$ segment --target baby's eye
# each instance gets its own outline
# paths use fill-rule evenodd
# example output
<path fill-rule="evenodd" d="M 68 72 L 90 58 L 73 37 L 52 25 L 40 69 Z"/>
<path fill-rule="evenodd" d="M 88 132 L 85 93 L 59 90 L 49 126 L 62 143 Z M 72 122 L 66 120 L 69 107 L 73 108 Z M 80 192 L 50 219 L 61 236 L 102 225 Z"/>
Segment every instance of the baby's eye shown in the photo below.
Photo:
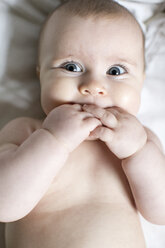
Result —
<path fill-rule="evenodd" d="M 82 70 L 82 68 L 76 64 L 74 63 L 66 63 L 62 65 L 62 68 L 66 69 L 67 71 L 74 72 L 81 72 Z"/>
<path fill-rule="evenodd" d="M 108 70 L 108 71 L 110 75 L 115 76 L 116 76 L 127 73 L 127 70 L 122 66 L 114 66 L 112 67 Z"/>

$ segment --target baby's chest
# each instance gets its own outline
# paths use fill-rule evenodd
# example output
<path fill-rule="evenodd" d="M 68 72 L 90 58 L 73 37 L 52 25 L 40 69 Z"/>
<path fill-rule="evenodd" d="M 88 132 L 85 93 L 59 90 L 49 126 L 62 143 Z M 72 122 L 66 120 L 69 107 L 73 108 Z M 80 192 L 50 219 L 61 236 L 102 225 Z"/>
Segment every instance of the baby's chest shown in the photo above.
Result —
<path fill-rule="evenodd" d="M 71 247 L 78 247 L 76 242 L 78 241 L 83 242 L 84 237 L 88 239 L 88 235 L 92 235 L 92 233 L 98 233 L 98 237 L 102 238 L 102 243 L 106 239 L 105 234 L 105 230 L 110 229 L 115 237 L 121 227 L 121 224 L 117 224 L 119 218 L 124 223 L 128 223 L 128 220 L 130 212 L 134 215 L 133 220 L 129 221 L 129 223 L 135 222 L 135 210 L 132 204 L 133 200 L 126 181 L 122 173 L 115 169 L 108 169 L 106 165 L 100 162 L 101 170 L 95 173 L 91 167 L 87 174 L 84 172 L 75 174 L 71 171 L 62 172 L 54 183 L 50 187 L 48 191 L 43 198 L 28 216 L 16 222 L 7 224 L 6 231 L 6 237 L 14 246 L 11 248 L 18 247 L 16 248 L 54 247 L 55 243 L 59 248 L 66 247 L 71 243 Z M 130 227 L 125 226 L 120 232 L 130 230 Z M 100 229 L 100 223 L 104 223 L 104 230 Z M 94 241 L 96 237 L 90 236 L 89 239 Z M 76 239 L 72 239 L 74 233 L 76 233 Z M 97 242 L 95 242 L 92 247 L 96 247 Z M 117 216 L 117 220 L 113 220 L 115 215 Z M 115 221 L 116 230 L 114 230 L 114 222 Z M 69 164 L 67 165 L 72 167 L 73 165 Z M 111 238 L 109 242 L 111 245 Z"/>
<path fill-rule="evenodd" d="M 57 240 L 62 229 L 65 235 L 68 234 L 68 240 L 71 235 L 70 232 L 77 230 L 78 227 L 73 226 L 73 230 L 71 231 L 70 226 L 76 216 L 75 223 L 79 223 L 79 218 L 84 214 L 82 218 L 83 224 L 85 216 L 87 216 L 87 209 L 89 212 L 89 218 L 91 215 L 91 209 L 93 208 L 92 212 L 95 210 L 96 206 L 109 206 L 120 205 L 121 207 L 126 205 L 126 210 L 132 209 L 133 201 L 131 192 L 129 188 L 128 183 L 121 167 L 120 161 L 115 157 L 104 147 L 94 147 L 89 151 L 92 153 L 88 153 L 86 149 L 75 151 L 68 159 L 62 170 L 60 172 L 54 179 L 48 190 L 41 200 L 28 216 L 17 222 L 8 224 L 6 229 L 7 233 L 7 236 L 14 240 L 18 231 L 19 237 L 23 242 L 30 242 L 32 235 L 34 244 L 30 244 L 32 248 L 39 245 L 44 245 L 40 247 L 46 247 L 44 243 L 47 238 L 43 237 L 49 237 L 48 241 L 52 244 Z M 69 228 L 65 234 L 65 229 L 69 224 Z M 84 227 L 85 228 L 89 220 L 85 220 L 87 221 Z"/>
<path fill-rule="evenodd" d="M 47 209 L 47 212 L 53 212 L 63 209 L 69 208 L 75 205 L 82 204 L 89 201 L 110 202 L 118 201 L 119 202 L 127 202 L 132 200 L 132 195 L 125 175 L 123 171 L 121 166 L 121 162 L 112 154 L 106 146 L 96 147 L 82 147 L 82 149 L 78 150 L 71 154 L 60 172 L 54 179 L 47 192 L 34 211 L 42 211 L 42 209 Z"/>

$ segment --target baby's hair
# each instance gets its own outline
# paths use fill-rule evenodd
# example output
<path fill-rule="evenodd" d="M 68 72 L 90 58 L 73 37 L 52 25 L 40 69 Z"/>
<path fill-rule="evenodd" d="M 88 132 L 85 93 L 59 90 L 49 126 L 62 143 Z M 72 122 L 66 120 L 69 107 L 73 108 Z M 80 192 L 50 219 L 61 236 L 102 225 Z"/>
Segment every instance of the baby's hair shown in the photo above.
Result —
<path fill-rule="evenodd" d="M 131 14 L 132 15 L 127 9 L 116 2 L 112 0 L 61 0 L 61 4 L 58 8 L 65 6 L 65 9 L 72 14 L 75 15 L 83 17 L 96 16 L 105 16 L 110 14 L 123 13 Z"/>
<path fill-rule="evenodd" d="M 145 51 L 144 53 L 145 47 L 145 37 L 143 31 L 138 22 L 131 12 L 126 8 L 113 0 L 60 0 L 61 4 L 51 13 L 50 14 L 46 20 L 43 26 L 40 34 L 40 38 L 38 54 L 38 64 L 40 64 L 40 57 L 41 45 L 44 35 L 44 31 L 50 18 L 57 10 L 62 9 L 68 13 L 74 16 L 78 16 L 83 18 L 92 17 L 91 16 L 96 18 L 100 17 L 107 18 L 112 17 L 113 13 L 115 15 L 117 14 L 121 16 L 126 16 L 130 17 L 130 21 L 134 21 L 141 31 L 143 42 L 144 65 L 144 71 L 145 69 Z"/>

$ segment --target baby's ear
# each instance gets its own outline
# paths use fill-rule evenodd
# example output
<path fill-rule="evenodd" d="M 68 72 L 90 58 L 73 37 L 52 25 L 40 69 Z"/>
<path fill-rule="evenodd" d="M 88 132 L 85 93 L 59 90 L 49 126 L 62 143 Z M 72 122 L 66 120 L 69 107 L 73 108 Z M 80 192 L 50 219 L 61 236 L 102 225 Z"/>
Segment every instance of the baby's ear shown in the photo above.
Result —
<path fill-rule="evenodd" d="M 40 69 L 38 65 L 36 68 L 36 73 L 38 78 L 40 78 Z"/>

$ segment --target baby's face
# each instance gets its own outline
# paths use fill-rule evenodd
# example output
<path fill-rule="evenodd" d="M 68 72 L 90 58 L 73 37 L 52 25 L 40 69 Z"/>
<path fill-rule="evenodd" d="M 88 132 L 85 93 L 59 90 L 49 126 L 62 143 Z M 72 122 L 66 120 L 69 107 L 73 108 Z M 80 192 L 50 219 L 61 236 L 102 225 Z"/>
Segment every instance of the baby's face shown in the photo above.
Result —
<path fill-rule="evenodd" d="M 47 115 L 53 108 L 65 103 L 94 104 L 103 108 L 116 106 L 122 108 L 128 112 L 135 115 L 138 111 L 140 104 L 140 98 L 144 77 L 144 69 L 143 44 L 141 32 L 136 23 L 130 22 L 130 18 L 113 16 L 108 19 L 102 18 L 83 18 L 76 16 L 71 17 L 57 12 L 49 21 L 45 36 L 44 47 L 42 51 L 40 71 L 41 91 L 41 101 L 43 109 Z"/>

